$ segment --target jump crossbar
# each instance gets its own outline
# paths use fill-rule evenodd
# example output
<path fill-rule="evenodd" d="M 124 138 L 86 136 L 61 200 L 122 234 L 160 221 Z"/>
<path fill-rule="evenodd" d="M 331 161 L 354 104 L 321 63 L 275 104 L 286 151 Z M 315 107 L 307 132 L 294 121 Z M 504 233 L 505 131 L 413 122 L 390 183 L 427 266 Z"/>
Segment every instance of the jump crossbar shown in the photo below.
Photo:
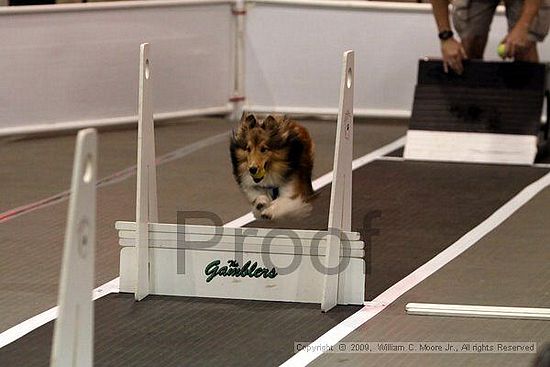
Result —
<path fill-rule="evenodd" d="M 188 243 L 200 245 L 201 243 L 203 248 L 208 248 L 211 243 L 231 243 L 235 246 L 242 244 L 250 246 L 255 246 L 259 248 L 266 246 L 270 249 L 273 245 L 282 246 L 294 249 L 303 249 L 309 252 L 310 249 L 315 250 L 317 247 L 321 249 L 326 247 L 327 239 L 322 239 L 312 240 L 297 238 L 269 238 L 237 236 L 222 236 L 194 235 L 169 235 L 150 233 L 149 243 L 163 243 L 168 244 L 173 243 L 174 245 L 178 244 L 183 247 L 186 247 Z M 347 248 L 357 250 L 363 250 L 364 246 L 363 241 L 341 241 L 343 249 Z M 122 240 L 136 242 L 136 237 L 134 232 L 119 232 L 119 239 Z"/>
<path fill-rule="evenodd" d="M 199 243 L 178 243 L 177 241 L 155 240 L 149 241 L 149 248 L 158 248 L 184 250 L 231 252 L 237 250 L 247 253 L 257 253 L 261 254 L 266 252 L 261 246 L 248 244 L 235 245 L 237 244 L 231 241 L 223 242 L 217 242 L 215 246 L 210 246 L 201 240 Z M 268 248 L 269 254 L 287 254 L 303 256 L 326 256 L 326 245 L 313 248 L 309 247 L 301 247 L 299 250 L 293 247 L 275 244 L 271 244 Z M 366 251 L 360 249 L 354 249 L 346 248 L 341 251 L 340 257 L 356 258 L 363 259 Z M 136 247 L 136 241 L 131 239 L 119 239 L 119 245 L 122 247 Z"/>
<path fill-rule="evenodd" d="M 310 239 L 323 237 L 327 235 L 328 231 L 324 230 L 315 231 L 317 230 L 276 229 L 258 228 L 254 227 L 250 228 L 236 228 L 215 226 L 197 225 L 169 224 L 157 223 L 149 223 L 149 233 L 177 233 L 211 235 L 229 235 L 233 236 L 244 235 L 248 237 L 258 237 L 262 238 L 269 237 L 282 237 L 297 236 L 301 239 Z M 121 221 L 115 222 L 115 229 L 122 231 L 135 231 L 136 227 L 135 222 Z M 348 240 L 360 240 L 360 235 L 358 232 L 342 231 L 342 237 Z"/>

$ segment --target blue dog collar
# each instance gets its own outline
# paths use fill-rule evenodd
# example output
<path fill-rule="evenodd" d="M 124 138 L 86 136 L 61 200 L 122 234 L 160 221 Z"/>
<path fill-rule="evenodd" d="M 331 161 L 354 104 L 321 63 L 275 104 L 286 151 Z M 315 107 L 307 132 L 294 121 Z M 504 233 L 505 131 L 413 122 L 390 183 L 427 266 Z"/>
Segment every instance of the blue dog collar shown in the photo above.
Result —
<path fill-rule="evenodd" d="M 258 187 L 262 189 L 267 190 L 267 194 L 270 196 L 271 200 L 274 200 L 279 197 L 280 193 L 279 191 L 279 187 L 273 186 L 262 186 L 258 185 Z"/>

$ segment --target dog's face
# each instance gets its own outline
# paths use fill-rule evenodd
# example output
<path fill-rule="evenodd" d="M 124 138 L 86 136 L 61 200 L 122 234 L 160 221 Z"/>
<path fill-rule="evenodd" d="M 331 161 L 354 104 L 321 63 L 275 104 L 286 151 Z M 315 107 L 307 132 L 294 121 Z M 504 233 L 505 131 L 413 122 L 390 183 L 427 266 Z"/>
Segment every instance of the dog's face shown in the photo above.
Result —
<path fill-rule="evenodd" d="M 239 127 L 233 136 L 231 144 L 234 168 L 238 176 L 250 175 L 255 184 L 261 182 L 269 171 L 279 170 L 286 157 L 286 152 L 282 147 L 284 142 L 284 138 L 281 134 L 277 120 L 271 116 L 266 117 L 263 121 L 258 121 L 254 115 L 243 115 Z"/>

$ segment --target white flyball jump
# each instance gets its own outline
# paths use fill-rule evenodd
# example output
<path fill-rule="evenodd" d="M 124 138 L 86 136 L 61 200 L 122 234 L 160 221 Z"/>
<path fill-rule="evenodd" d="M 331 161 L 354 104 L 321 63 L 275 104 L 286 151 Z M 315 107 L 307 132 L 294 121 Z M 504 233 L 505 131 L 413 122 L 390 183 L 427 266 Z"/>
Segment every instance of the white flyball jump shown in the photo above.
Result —
<path fill-rule="evenodd" d="M 341 231 L 351 231 L 352 183 L 353 137 L 353 97 L 354 51 L 346 51 L 343 56 L 340 92 L 335 150 L 333 169 L 333 177 L 328 225 L 329 229 L 337 228 Z M 321 307 L 322 311 L 328 311 L 338 303 L 338 290 L 340 286 L 345 287 L 345 283 L 354 280 L 341 278 L 338 271 L 335 275 L 327 272 L 324 277 L 324 286 Z M 331 233 L 328 237 L 328 248 L 326 259 L 328 269 L 337 268 L 340 260 L 340 254 L 342 245 L 340 236 Z"/>
<path fill-rule="evenodd" d="M 116 222 L 115 227 L 119 232 L 119 243 L 122 247 L 120 257 L 120 291 L 134 293 L 137 301 L 150 294 L 314 303 L 320 303 L 324 312 L 339 304 L 363 304 L 365 289 L 364 245 L 357 232 L 351 232 L 351 190 L 353 127 L 353 77 L 354 73 L 353 50 L 344 53 L 334 168 L 334 177 L 327 231 L 243 228 L 158 223 L 153 111 L 151 99 L 152 76 L 148 43 L 141 46 L 140 72 L 137 197 L 136 222 Z"/>
<path fill-rule="evenodd" d="M 86 129 L 78 132 L 73 169 L 68 217 L 66 228 L 58 301 L 59 311 L 55 324 L 50 365 L 54 367 L 91 367 L 93 363 L 93 303 L 92 296 L 94 284 L 94 276 L 96 205 L 97 145 L 97 135 L 95 129 Z"/>

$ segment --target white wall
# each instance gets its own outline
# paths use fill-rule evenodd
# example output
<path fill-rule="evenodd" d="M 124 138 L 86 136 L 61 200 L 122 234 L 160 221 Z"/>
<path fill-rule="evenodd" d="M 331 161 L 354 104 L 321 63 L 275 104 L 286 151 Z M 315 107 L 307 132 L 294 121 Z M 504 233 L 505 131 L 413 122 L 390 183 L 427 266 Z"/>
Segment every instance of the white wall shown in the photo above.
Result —
<path fill-rule="evenodd" d="M 232 0 L 148 0 L 138 1 L 0 8 L 0 135 L 24 132 L 131 122 L 136 119 L 139 43 L 151 42 L 153 59 L 155 110 L 157 118 L 176 117 L 199 113 L 230 112 L 228 100 L 232 93 L 235 80 L 235 17 L 231 12 Z M 356 114 L 408 116 L 411 109 L 418 59 L 425 56 L 440 56 L 437 32 L 429 4 L 329 0 L 318 6 L 312 0 L 257 0 L 247 3 L 245 46 L 245 108 L 250 110 L 310 113 L 336 113 L 342 52 L 348 49 L 356 50 Z M 507 28 L 501 13 L 494 21 L 487 53 L 488 58 L 496 59 L 495 48 Z M 543 60 L 550 61 L 550 48 L 548 40 L 542 49 Z"/>
<path fill-rule="evenodd" d="M 193 110 L 210 109 L 226 109 L 233 86 L 234 73 L 233 62 L 234 26 L 230 3 L 201 1 L 201 5 L 188 1 L 170 2 L 156 1 L 142 2 L 40 6 L 0 9 L 0 77 L 0 135 L 29 130 L 49 129 L 77 124 L 87 125 L 133 121 L 137 112 L 139 45 L 143 42 L 151 42 L 155 113 L 178 116 Z"/>
<path fill-rule="evenodd" d="M 440 57 L 439 42 L 430 4 L 398 4 L 357 1 L 328 2 L 324 5 L 316 5 L 311 1 L 302 1 L 294 6 L 288 1 L 259 1 L 249 7 L 247 22 L 246 65 L 246 81 L 247 109 L 259 111 L 308 112 L 335 113 L 338 101 L 341 55 L 347 49 L 355 49 L 355 109 L 357 114 L 408 116 L 411 109 L 419 59 L 427 56 Z M 494 20 L 486 55 L 486 59 L 497 59 L 496 46 L 506 31 L 505 19 L 500 13 Z M 543 50 L 543 59 L 550 60 L 550 48 L 547 43 Z"/>

